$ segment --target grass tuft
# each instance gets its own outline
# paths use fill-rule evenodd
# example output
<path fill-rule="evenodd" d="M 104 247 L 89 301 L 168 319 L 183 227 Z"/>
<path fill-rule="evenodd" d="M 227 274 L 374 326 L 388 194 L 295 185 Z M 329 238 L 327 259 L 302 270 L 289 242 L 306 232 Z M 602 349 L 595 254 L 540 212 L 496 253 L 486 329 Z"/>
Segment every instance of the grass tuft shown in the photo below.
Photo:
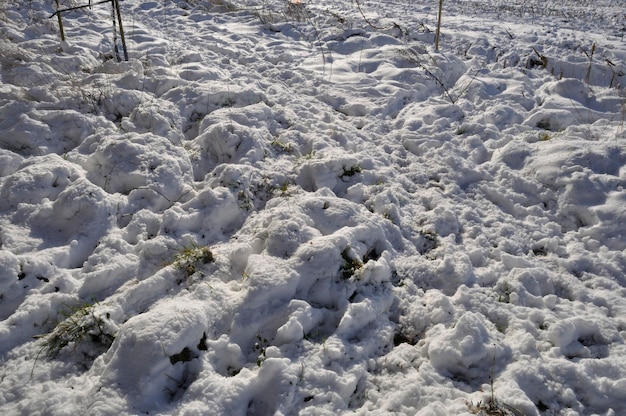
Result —
<path fill-rule="evenodd" d="M 104 327 L 104 318 L 95 314 L 95 303 L 84 302 L 76 306 L 66 306 L 60 310 L 59 314 L 65 318 L 58 322 L 53 330 L 49 333 L 41 336 L 42 342 L 42 351 L 50 359 L 54 358 L 66 347 L 72 345 L 74 350 L 79 346 L 87 341 L 105 346 L 107 349 L 113 342 L 115 336 L 107 332 Z"/>
<path fill-rule="evenodd" d="M 479 416 L 527 416 L 519 410 L 513 407 L 506 404 L 500 402 L 492 398 L 488 399 L 490 400 L 478 402 L 477 404 L 471 403 L 468 404 L 469 411 L 473 414 Z"/>
<path fill-rule="evenodd" d="M 343 261 L 340 270 L 340 274 L 343 279 L 348 279 L 352 277 L 362 266 L 363 268 L 363 263 L 359 259 L 355 257 L 350 247 L 347 247 L 342 251 L 341 256 Z"/>
<path fill-rule="evenodd" d="M 187 278 L 194 274 L 197 270 L 198 265 L 212 263 L 215 261 L 213 254 L 207 246 L 199 246 L 193 242 L 191 245 L 183 247 L 176 256 L 172 263 L 175 268 L 183 272 L 186 278 Z"/>

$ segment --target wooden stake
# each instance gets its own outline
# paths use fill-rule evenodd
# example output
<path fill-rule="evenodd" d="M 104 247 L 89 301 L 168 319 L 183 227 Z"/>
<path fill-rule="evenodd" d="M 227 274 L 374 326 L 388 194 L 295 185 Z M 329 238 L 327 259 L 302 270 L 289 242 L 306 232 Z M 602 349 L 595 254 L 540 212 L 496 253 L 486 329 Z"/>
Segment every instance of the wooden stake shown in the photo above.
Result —
<path fill-rule="evenodd" d="M 127 62 L 129 60 L 128 55 L 123 27 L 122 23 L 121 14 L 119 6 L 119 1 L 117 0 L 113 0 L 115 8 L 117 13 L 117 17 L 119 26 L 121 40 L 124 53 L 124 57 Z"/>
<path fill-rule="evenodd" d="M 60 12 L 58 12 L 59 8 L 59 0 L 55 0 L 57 12 L 57 16 L 60 30 L 61 38 L 61 39 L 64 43 L 65 39 L 64 29 Z"/>
<path fill-rule="evenodd" d="M 101 0 L 95 3 L 91 0 L 87 4 L 59 10 L 59 0 L 55 0 L 57 11 L 50 16 L 50 18 L 57 14 L 61 35 L 61 40 L 65 42 L 65 37 L 61 14 L 68 11 L 81 9 L 87 7 L 91 9 L 93 5 L 108 3 L 112 3 L 112 13 L 114 44 L 116 54 L 117 56 L 116 31 L 116 25 L 115 21 L 117 20 L 119 26 L 120 34 L 124 55 L 125 60 L 128 61 L 128 53 L 126 45 L 125 38 L 119 5 L 119 0 Z"/>
<path fill-rule="evenodd" d="M 438 17 L 436 33 L 435 44 L 435 50 L 439 52 L 439 45 L 440 31 L 442 14 L 443 2 L 443 0 L 439 0 L 439 6 Z"/>

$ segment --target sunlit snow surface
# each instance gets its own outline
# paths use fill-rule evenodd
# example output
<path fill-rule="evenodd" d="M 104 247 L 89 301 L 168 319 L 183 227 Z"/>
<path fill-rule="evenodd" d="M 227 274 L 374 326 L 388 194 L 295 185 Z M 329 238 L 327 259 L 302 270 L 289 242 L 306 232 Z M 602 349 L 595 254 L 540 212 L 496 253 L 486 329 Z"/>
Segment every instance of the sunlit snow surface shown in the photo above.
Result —
<path fill-rule="evenodd" d="M 626 4 L 608 0 L 445 1 L 439 52 L 434 47 L 438 2 L 405 0 L 301 2 L 250 0 L 120 1 L 130 61 L 116 62 L 110 3 L 63 14 L 66 42 L 61 44 L 53 1 L 1 1 L 0 13 L 0 415 L 330 415 L 347 414 L 468 415 L 497 410 L 510 415 L 626 415 L 626 90 Z M 88 3 L 64 0 L 60 8 Z M 118 55 L 123 55 L 117 26 Z"/>

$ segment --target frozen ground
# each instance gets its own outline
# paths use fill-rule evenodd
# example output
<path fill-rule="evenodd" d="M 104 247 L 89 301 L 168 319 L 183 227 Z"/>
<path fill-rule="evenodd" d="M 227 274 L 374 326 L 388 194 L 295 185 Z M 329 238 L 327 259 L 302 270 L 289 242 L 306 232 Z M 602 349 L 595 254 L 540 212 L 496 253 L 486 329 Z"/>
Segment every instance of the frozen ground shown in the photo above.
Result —
<path fill-rule="evenodd" d="M 461 415 L 626 415 L 626 147 L 625 118 L 626 6 L 622 1 L 446 1 L 439 52 L 433 49 L 438 1 L 377 0 L 290 3 L 267 0 L 121 1 L 130 61 L 116 62 L 109 3 L 64 14 L 67 41 L 61 44 L 52 1 L 1 2 L 0 13 L 0 415 L 321 415 L 354 414 Z M 87 2 L 61 0 L 61 8 Z"/>

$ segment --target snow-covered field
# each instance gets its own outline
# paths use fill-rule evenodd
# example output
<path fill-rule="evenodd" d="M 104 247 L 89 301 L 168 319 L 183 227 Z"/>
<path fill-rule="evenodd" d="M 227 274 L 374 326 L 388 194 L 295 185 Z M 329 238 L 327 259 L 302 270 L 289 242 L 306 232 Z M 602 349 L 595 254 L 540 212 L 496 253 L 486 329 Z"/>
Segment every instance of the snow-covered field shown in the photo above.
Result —
<path fill-rule="evenodd" d="M 0 3 L 0 415 L 387 415 L 626 415 L 626 191 L 626 4 L 621 0 L 445 0 L 439 51 L 434 46 L 439 1 L 378 0 L 288 1 L 266 0 L 125 0 L 120 3 L 130 61 L 116 60 L 110 2 L 63 14 L 66 42 L 61 42 L 53 0 Z M 88 0 L 61 0 L 61 8 L 87 4 Z"/>

